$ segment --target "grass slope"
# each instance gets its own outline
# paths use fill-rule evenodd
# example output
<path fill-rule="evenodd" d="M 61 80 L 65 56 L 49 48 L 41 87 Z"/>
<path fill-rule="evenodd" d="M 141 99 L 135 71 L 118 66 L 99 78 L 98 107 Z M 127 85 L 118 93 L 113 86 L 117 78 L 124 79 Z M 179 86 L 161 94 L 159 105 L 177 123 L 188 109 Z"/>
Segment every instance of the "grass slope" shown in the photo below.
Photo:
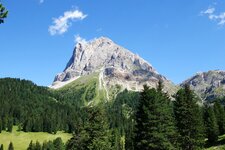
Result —
<path fill-rule="evenodd" d="M 71 101 L 66 103 L 72 103 L 70 104 L 76 103 L 77 106 L 77 104 L 80 106 L 86 106 L 92 104 L 96 105 L 97 104 L 102 101 L 106 100 L 106 94 L 104 89 L 99 89 L 99 73 L 93 73 L 93 74 L 85 76 L 83 76 L 72 82 L 64 86 L 63 87 L 53 91 L 59 94 L 67 100 Z"/>
<path fill-rule="evenodd" d="M 61 137 L 64 143 L 65 143 L 73 136 L 70 134 L 61 132 L 57 132 L 57 134 L 52 134 L 41 132 L 23 132 L 21 131 L 19 132 L 18 133 L 16 125 L 15 127 L 14 125 L 12 133 L 7 132 L 3 131 L 0 134 L 0 144 L 2 144 L 4 145 L 4 149 L 7 149 L 10 142 L 10 141 L 13 142 L 14 148 L 16 150 L 26 150 L 31 140 L 34 142 L 38 141 L 41 143 L 43 143 L 45 141 L 53 140 L 57 138 L 57 137 Z"/>

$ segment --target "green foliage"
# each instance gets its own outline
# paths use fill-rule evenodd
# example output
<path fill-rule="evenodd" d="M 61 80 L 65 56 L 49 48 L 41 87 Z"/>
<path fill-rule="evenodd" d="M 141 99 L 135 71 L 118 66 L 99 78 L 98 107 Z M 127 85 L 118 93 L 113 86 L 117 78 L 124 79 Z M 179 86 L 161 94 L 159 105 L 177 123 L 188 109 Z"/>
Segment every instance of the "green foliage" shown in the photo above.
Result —
<path fill-rule="evenodd" d="M 73 133 L 73 136 L 65 146 L 60 138 L 42 143 L 33 143 L 32 141 L 28 147 L 30 140 L 37 141 L 31 137 L 26 143 L 28 149 L 57 150 L 72 149 L 70 150 L 105 149 L 127 150 L 142 149 L 179 149 L 179 145 L 183 149 L 200 149 L 204 143 L 203 124 L 200 108 L 196 103 L 198 100 L 192 91 L 187 87 L 178 91 L 175 97 L 174 107 L 174 115 L 172 109 L 171 100 L 166 94 L 162 92 L 163 87 L 161 82 L 157 89 L 150 89 L 146 85 L 142 93 L 125 90 L 119 93 L 121 87 L 116 87 L 111 91 L 113 100 L 105 102 L 104 93 L 98 89 L 98 78 L 89 76 L 90 77 L 81 78 L 76 81 L 58 90 L 51 90 L 45 87 L 39 87 L 29 81 L 9 78 L 4 79 L 0 79 L 0 133 L 3 129 L 3 134 L 11 132 L 13 125 L 19 125 L 19 131 L 32 132 L 37 132 L 42 131 L 54 134 L 59 130 Z M 212 110 L 204 110 L 204 117 L 205 127 L 208 139 L 212 143 L 216 141 L 216 133 L 215 131 L 217 123 L 220 124 L 221 133 L 224 133 L 224 108 L 216 102 Z M 176 134 L 173 114 L 175 118 L 176 127 L 179 134 Z M 17 150 L 15 140 L 13 140 L 13 142 Z M 41 138 L 40 142 L 45 141 Z M 176 137 L 178 137 L 178 146 Z"/>
<path fill-rule="evenodd" d="M 207 137 L 208 141 L 208 144 L 215 144 L 217 142 L 218 138 L 218 133 L 219 135 L 218 128 L 218 127 L 216 119 L 214 112 L 212 108 L 208 106 L 205 106 L 204 111 L 204 119 L 205 129 L 205 133 Z"/>
<path fill-rule="evenodd" d="M 36 142 L 35 149 L 33 150 L 41 150 L 42 149 L 41 145 L 37 140 Z"/>
<path fill-rule="evenodd" d="M 77 108 L 79 108 L 85 106 L 86 106 L 92 102 L 97 105 L 100 102 L 105 100 L 104 98 L 103 91 L 96 88 L 99 86 L 97 75 L 93 74 L 95 75 L 84 76 L 63 87 L 54 91 L 54 96 L 55 94 L 56 99 L 63 103 L 65 103 Z"/>
<path fill-rule="evenodd" d="M 80 130 L 76 133 L 74 135 L 72 139 L 70 139 L 67 145 L 67 150 L 108 150 L 112 149 L 110 139 L 110 132 L 108 122 L 105 115 L 104 109 L 101 107 L 88 107 L 90 108 L 85 108 L 86 111 L 88 116 L 86 122 L 85 121 L 83 125 L 81 125 Z"/>
<path fill-rule="evenodd" d="M 134 136 L 135 116 L 139 98 L 139 93 L 126 90 L 123 90 L 125 91 L 119 93 L 114 100 L 108 103 L 106 103 L 107 107 L 107 114 L 110 121 L 110 127 L 112 128 L 113 142 L 114 149 L 122 150 L 126 148 L 130 150 L 134 148 L 133 136 Z"/>
<path fill-rule="evenodd" d="M 61 138 L 59 137 L 57 138 L 53 141 L 53 146 L 54 144 L 55 149 L 60 150 L 64 150 L 64 144 Z"/>
<path fill-rule="evenodd" d="M 37 141 L 36 140 L 36 144 L 32 144 L 34 143 L 31 141 L 27 149 L 28 150 L 65 150 L 65 148 L 64 143 L 63 143 L 61 138 L 60 137 L 56 138 L 56 139 L 52 141 L 47 141 L 49 142 L 45 141 L 42 145 Z"/>
<path fill-rule="evenodd" d="M 34 148 L 33 141 L 31 141 L 27 149 L 28 150 L 34 150 Z"/>
<path fill-rule="evenodd" d="M 174 123 L 172 115 L 172 110 L 170 105 L 169 104 L 170 100 L 166 94 L 165 94 L 161 91 L 162 89 L 160 83 L 158 89 L 158 90 L 153 89 L 149 89 L 149 87 L 145 85 L 143 91 L 142 91 L 137 113 L 136 114 L 136 123 L 137 121 L 135 135 L 134 141 L 135 139 L 134 149 L 157 150 L 171 150 L 176 149 L 175 146 L 175 135 L 176 135 Z"/>
<path fill-rule="evenodd" d="M 224 107 L 220 104 L 218 100 L 214 103 L 214 112 L 216 117 L 217 123 L 219 127 L 219 135 L 221 135 L 225 134 L 225 114 Z"/>
<path fill-rule="evenodd" d="M 185 88 L 184 89 L 180 89 L 175 96 L 174 107 L 174 111 L 176 122 L 177 129 L 179 134 L 179 141 L 180 145 L 183 150 L 193 150 L 202 148 L 202 147 L 204 143 L 204 136 L 203 131 L 204 131 L 202 114 L 201 113 L 200 108 L 197 104 L 198 99 L 196 97 L 193 91 L 191 91 L 189 86 L 185 86 Z"/>
<path fill-rule="evenodd" d="M 6 130 L 10 132 L 12 131 L 12 125 L 19 125 L 23 131 L 28 132 L 38 132 L 42 131 L 51 133 L 55 133 L 60 130 L 64 130 L 68 132 L 72 132 L 75 128 L 76 123 L 77 123 L 80 117 L 77 117 L 82 114 L 79 108 L 75 108 L 67 104 L 60 102 L 60 98 L 61 97 L 56 97 L 54 92 L 50 92 L 47 88 L 38 86 L 29 81 L 16 79 L 4 78 L 6 79 L 0 79 L 0 130 Z M 55 99 L 59 98 L 59 100 Z"/>
<path fill-rule="evenodd" d="M 4 150 L 3 144 L 1 144 L 0 149 L 0 150 Z"/>
<path fill-rule="evenodd" d="M 8 12 L 2 4 L 0 2 L 0 24 L 3 23 L 4 23 L 4 19 L 7 17 L 8 13 Z"/>
<path fill-rule="evenodd" d="M 8 147 L 8 150 L 14 150 L 14 147 L 12 142 L 11 141 Z"/>

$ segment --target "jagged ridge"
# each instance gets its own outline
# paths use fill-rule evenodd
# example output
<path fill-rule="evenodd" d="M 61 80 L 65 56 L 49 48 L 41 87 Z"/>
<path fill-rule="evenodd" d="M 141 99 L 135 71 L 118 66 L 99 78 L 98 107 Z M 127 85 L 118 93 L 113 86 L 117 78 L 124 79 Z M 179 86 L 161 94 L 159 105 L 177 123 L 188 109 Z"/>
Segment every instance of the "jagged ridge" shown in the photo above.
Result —
<path fill-rule="evenodd" d="M 91 41 L 87 43 L 78 43 L 75 48 L 72 56 L 63 72 L 59 74 L 55 77 L 54 82 L 51 88 L 58 88 L 70 82 L 75 80 L 81 76 L 85 76 L 94 73 L 99 73 L 99 88 L 103 88 L 107 91 L 111 86 L 120 85 L 124 88 L 126 88 L 129 90 L 137 90 L 135 91 L 142 90 L 143 84 L 147 84 L 151 87 L 156 87 L 159 80 L 163 82 L 165 86 L 165 91 L 168 91 L 169 93 L 173 93 L 177 90 L 174 84 L 163 76 L 158 73 L 149 63 L 137 55 L 134 54 L 128 50 L 116 44 L 111 40 L 105 37 L 102 37 Z"/>
<path fill-rule="evenodd" d="M 203 100 L 208 101 L 212 100 L 218 97 L 225 96 L 225 72 L 220 70 L 213 70 L 215 71 L 210 71 L 206 72 L 198 73 L 189 79 L 185 81 L 181 84 L 182 88 L 185 84 L 191 85 L 190 86 Z"/>

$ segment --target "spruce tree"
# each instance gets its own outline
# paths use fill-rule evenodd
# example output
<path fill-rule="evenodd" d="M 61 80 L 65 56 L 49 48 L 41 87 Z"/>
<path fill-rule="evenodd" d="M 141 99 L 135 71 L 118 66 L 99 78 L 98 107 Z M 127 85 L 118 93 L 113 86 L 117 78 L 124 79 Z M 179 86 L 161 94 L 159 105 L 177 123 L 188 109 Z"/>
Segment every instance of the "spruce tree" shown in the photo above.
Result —
<path fill-rule="evenodd" d="M 11 141 L 8 147 L 8 150 L 14 150 L 14 147 L 12 142 Z"/>
<path fill-rule="evenodd" d="M 225 114 L 224 107 L 220 104 L 218 100 L 214 103 L 214 106 L 213 107 L 217 122 L 219 129 L 219 135 L 221 135 L 225 134 Z"/>
<path fill-rule="evenodd" d="M 104 150 L 108 150 L 112 149 L 111 142 L 110 143 L 111 136 L 110 138 L 111 134 L 109 129 L 109 125 L 105 115 L 104 109 L 101 107 L 88 107 L 90 108 L 86 108 L 86 109 L 88 113 L 88 118 L 84 124 L 77 133 L 74 134 L 74 135 L 69 141 L 66 147 L 67 150 L 94 150 L 99 149 Z"/>
<path fill-rule="evenodd" d="M 33 150 L 42 150 L 41 144 L 37 141 L 36 142 L 35 149 Z"/>
<path fill-rule="evenodd" d="M 200 108 L 197 103 L 198 99 L 195 95 L 193 91 L 191 91 L 189 86 L 187 84 L 184 89 L 181 89 L 177 92 L 175 96 L 174 107 L 174 111 L 177 129 L 179 134 L 179 143 L 182 149 L 185 150 L 192 150 L 199 149 L 203 146 L 204 142 L 204 131 L 202 114 L 201 113 Z"/>
<path fill-rule="evenodd" d="M 34 147 L 32 139 L 31 142 L 30 142 L 28 147 L 27 150 L 34 150 Z"/>
<path fill-rule="evenodd" d="M 48 148 L 48 144 L 45 140 L 42 145 L 42 150 L 47 150 Z"/>
<path fill-rule="evenodd" d="M 205 106 L 204 115 L 205 132 L 206 135 L 208 140 L 208 144 L 212 144 L 216 143 L 218 139 L 218 133 L 219 135 L 218 128 L 218 127 L 214 112 L 212 108 L 208 106 Z"/>
<path fill-rule="evenodd" d="M 56 138 L 53 142 L 55 149 L 59 150 L 63 150 L 64 149 L 64 145 L 62 140 L 59 136 L 58 138 Z"/>
<path fill-rule="evenodd" d="M 7 16 L 8 12 L 2 4 L 0 2 L 0 24 L 5 22 L 4 21 L 4 20 Z"/>
<path fill-rule="evenodd" d="M 3 144 L 1 144 L 0 150 L 4 150 Z"/>
<path fill-rule="evenodd" d="M 172 112 L 171 108 L 169 104 L 170 100 L 167 95 L 162 92 L 162 86 L 160 83 L 159 86 L 157 90 L 153 89 L 149 89 L 149 87 L 145 85 L 143 91 L 142 91 L 137 113 L 136 112 L 136 117 L 135 136 L 134 141 L 135 149 L 150 150 L 170 150 L 176 149 L 175 144 L 175 134 L 176 134 L 175 130 L 174 121 L 172 116 Z"/>

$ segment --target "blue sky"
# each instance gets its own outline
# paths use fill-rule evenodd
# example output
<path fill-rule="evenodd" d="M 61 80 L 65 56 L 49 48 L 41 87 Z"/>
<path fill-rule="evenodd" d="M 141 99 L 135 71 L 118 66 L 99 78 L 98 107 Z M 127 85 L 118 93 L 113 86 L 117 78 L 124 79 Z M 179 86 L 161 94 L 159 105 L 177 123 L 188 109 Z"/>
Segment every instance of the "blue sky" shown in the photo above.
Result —
<path fill-rule="evenodd" d="M 0 24 L 0 77 L 14 77 L 31 80 L 39 85 L 50 85 L 57 73 L 62 72 L 65 66 L 72 54 L 75 43 L 77 37 L 88 40 L 102 36 L 108 37 L 118 44 L 138 54 L 145 59 L 150 62 L 157 71 L 162 74 L 175 83 L 179 83 L 198 72 L 218 69 L 225 70 L 225 4 L 224 0 L 129 0 L 22 0 L 18 1 L 6 0 L 2 0 L 2 2 L 9 11 L 9 15 L 4 24 Z"/>

